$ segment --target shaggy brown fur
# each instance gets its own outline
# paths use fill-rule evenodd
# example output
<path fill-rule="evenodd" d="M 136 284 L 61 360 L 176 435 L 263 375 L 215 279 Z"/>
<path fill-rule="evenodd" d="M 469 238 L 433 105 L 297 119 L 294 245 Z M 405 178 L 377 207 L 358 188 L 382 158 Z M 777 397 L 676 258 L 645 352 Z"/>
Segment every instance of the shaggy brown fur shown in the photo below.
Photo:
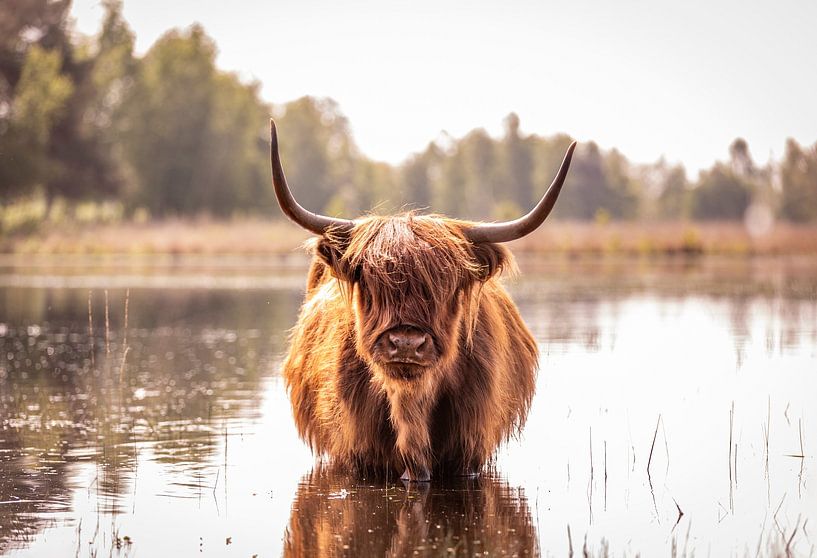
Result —
<path fill-rule="evenodd" d="M 504 268 L 514 269 L 512 257 L 504 247 L 494 244 L 471 244 L 462 233 L 471 223 L 434 216 L 421 216 L 410 213 L 388 217 L 370 217 L 356 221 L 351 233 L 324 235 L 312 245 L 315 255 L 308 277 L 306 297 L 283 368 L 298 430 L 314 450 L 339 462 L 373 471 L 394 471 L 411 480 L 428 480 L 432 472 L 474 473 L 489 459 L 499 444 L 522 428 L 534 392 L 537 355 L 535 342 L 514 304 L 495 276 Z M 433 343 L 434 361 L 427 366 L 387 363 L 377 354 L 377 342 L 386 332 L 407 324 L 427 334 Z"/>

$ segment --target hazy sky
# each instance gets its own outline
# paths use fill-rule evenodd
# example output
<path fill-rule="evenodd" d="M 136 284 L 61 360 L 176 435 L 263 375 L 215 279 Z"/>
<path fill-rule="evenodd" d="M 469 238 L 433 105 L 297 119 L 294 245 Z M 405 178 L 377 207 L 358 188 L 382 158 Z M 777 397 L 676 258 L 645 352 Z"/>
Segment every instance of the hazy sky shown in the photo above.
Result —
<path fill-rule="evenodd" d="M 616 147 L 634 162 L 652 162 L 662 155 L 685 164 L 692 175 L 727 155 L 728 144 L 737 136 L 745 137 L 757 162 L 781 157 L 787 136 L 809 145 L 817 141 L 817 0 L 801 0 L 551 1 L 413 0 L 409 1 L 237 0 L 125 0 L 124 15 L 137 34 L 137 52 L 144 53 L 165 30 L 200 22 L 219 47 L 218 67 L 261 82 L 263 99 L 277 104 L 306 95 L 333 97 L 349 119 L 356 142 L 367 156 L 394 163 L 421 149 L 444 130 L 458 138 L 477 126 L 498 137 L 502 132 L 502 119 L 513 110 L 520 115 L 523 131 L 546 135 L 565 131 L 579 140 L 594 140 L 603 148 Z M 96 33 L 102 11 L 97 0 L 74 0 L 73 10 L 80 32 Z"/>

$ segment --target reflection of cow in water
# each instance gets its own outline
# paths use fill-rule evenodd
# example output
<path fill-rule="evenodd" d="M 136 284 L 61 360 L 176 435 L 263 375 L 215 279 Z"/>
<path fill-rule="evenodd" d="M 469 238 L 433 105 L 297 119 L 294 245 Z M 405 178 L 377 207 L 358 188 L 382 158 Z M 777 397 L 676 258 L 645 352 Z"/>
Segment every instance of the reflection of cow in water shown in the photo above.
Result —
<path fill-rule="evenodd" d="M 472 479 L 461 479 L 443 488 L 436 485 L 411 485 L 407 490 L 403 486 L 363 484 L 336 468 L 319 466 L 303 478 L 292 506 L 290 521 L 285 537 L 285 556 L 472 556 L 476 555 L 501 556 L 538 556 L 538 544 L 527 500 L 521 489 L 510 488 L 507 483 L 488 474 Z"/>
<path fill-rule="evenodd" d="M 322 236 L 313 245 L 315 256 L 308 277 L 306 298 L 283 369 L 299 432 L 315 451 L 330 455 L 335 461 L 368 469 L 395 471 L 409 481 L 429 481 L 432 470 L 471 474 L 479 470 L 501 442 L 519 430 L 524 422 L 534 390 L 537 353 L 535 342 L 506 291 L 496 279 L 498 272 L 513 265 L 511 254 L 499 243 L 518 238 L 534 230 L 549 215 L 565 178 L 575 144 L 571 145 L 556 179 L 538 205 L 525 217 L 506 223 L 480 224 L 412 213 L 347 221 L 313 214 L 297 204 L 287 186 L 278 153 L 276 129 L 271 125 L 271 151 L 273 183 L 282 211 L 302 227 Z"/>

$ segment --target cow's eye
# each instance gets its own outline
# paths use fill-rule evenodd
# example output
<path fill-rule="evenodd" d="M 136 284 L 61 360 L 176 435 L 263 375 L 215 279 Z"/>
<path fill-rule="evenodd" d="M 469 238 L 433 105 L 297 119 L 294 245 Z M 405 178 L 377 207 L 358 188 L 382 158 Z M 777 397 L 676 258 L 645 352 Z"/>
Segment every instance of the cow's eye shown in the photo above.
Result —
<path fill-rule="evenodd" d="M 425 301 L 431 301 L 433 297 L 432 296 L 431 290 L 428 286 L 428 285 L 423 284 L 421 288 L 421 295 Z"/>

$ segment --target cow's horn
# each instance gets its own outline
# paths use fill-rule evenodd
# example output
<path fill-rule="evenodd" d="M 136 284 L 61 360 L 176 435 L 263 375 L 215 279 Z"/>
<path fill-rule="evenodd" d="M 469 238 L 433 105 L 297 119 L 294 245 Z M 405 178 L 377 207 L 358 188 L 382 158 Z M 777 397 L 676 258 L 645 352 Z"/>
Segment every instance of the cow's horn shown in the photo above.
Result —
<path fill-rule="evenodd" d="M 530 233 L 540 226 L 548 216 L 554 206 L 567 174 L 576 145 L 574 141 L 568 148 L 559 170 L 552 183 L 537 205 L 527 214 L 515 220 L 497 223 L 482 223 L 464 231 L 467 238 L 474 243 L 497 242 L 506 242 L 520 238 Z"/>
<path fill-rule="evenodd" d="M 281 163 L 278 149 L 277 132 L 274 121 L 270 119 L 270 155 L 272 175 L 272 182 L 277 200 L 282 210 L 287 217 L 300 226 L 316 234 L 322 235 L 330 229 L 344 231 L 352 228 L 353 222 L 349 220 L 334 218 L 310 212 L 300 205 L 294 198 L 287 184 Z"/>

